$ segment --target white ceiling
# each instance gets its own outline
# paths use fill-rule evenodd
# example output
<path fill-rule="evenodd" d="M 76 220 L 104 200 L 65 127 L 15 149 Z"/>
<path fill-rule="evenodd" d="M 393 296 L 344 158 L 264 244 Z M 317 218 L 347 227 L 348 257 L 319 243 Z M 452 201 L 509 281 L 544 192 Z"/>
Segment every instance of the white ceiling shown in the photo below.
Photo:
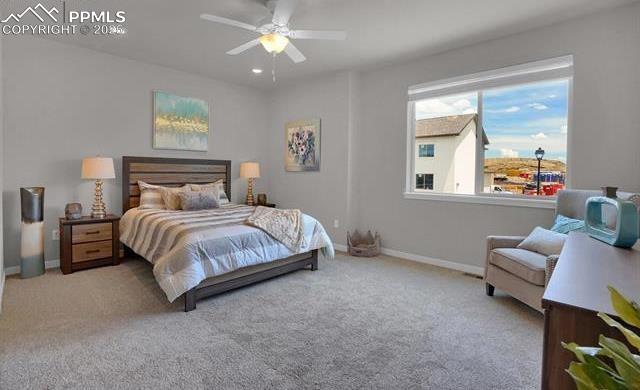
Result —
<path fill-rule="evenodd" d="M 277 75 L 280 81 L 336 70 L 370 68 L 386 62 L 396 62 L 516 33 L 607 8 L 629 3 L 636 0 L 302 0 L 290 22 L 291 26 L 298 29 L 335 29 L 348 31 L 347 41 L 296 41 L 296 45 L 308 58 L 306 62 L 294 64 L 284 55 L 276 59 Z M 226 51 L 256 37 L 254 33 L 198 19 L 201 13 L 209 13 L 257 24 L 268 12 L 262 0 L 67 0 L 67 9 L 106 10 L 123 10 L 127 12 L 126 26 L 128 33 L 122 37 L 93 37 L 80 35 L 56 39 L 120 56 L 165 66 L 217 79 L 264 88 L 273 86 L 270 75 L 271 57 L 260 46 L 237 56 L 227 56 Z M 255 67 L 263 68 L 265 72 L 258 77 L 249 71 Z M 24 7 L 25 2 L 13 2 L 12 12 Z M 59 1 L 42 3 L 59 5 Z"/>

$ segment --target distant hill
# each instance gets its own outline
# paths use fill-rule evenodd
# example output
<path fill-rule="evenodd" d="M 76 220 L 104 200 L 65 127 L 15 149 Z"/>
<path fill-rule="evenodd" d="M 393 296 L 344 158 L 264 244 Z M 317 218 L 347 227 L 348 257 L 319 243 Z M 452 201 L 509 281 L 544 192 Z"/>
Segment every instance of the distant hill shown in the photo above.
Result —
<path fill-rule="evenodd" d="M 505 173 L 508 171 L 517 171 L 515 170 L 526 172 L 536 171 L 538 162 L 536 158 L 485 158 L 484 173 Z M 556 160 L 542 160 L 541 167 L 541 171 L 555 171 L 566 172 L 566 165 L 564 162 Z"/>

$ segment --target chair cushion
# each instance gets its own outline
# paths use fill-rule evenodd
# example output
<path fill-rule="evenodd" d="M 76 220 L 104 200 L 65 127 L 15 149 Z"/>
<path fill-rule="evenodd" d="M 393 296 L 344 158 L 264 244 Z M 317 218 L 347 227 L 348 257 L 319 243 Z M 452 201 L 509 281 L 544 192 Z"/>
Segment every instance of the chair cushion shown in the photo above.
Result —
<path fill-rule="evenodd" d="M 494 265 L 518 277 L 538 286 L 544 286 L 545 282 L 545 276 L 546 256 L 537 253 L 522 249 L 514 248 L 500 248 L 491 250 L 489 262 Z"/>
<path fill-rule="evenodd" d="M 560 254 L 565 241 L 568 235 L 555 232 L 536 226 L 529 236 L 518 245 L 517 248 L 535 252 L 546 256 Z"/>

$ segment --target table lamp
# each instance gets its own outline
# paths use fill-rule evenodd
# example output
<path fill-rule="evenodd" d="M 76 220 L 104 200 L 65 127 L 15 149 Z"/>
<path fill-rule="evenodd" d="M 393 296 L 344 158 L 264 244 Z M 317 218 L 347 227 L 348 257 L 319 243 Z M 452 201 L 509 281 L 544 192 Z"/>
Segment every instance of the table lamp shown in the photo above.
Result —
<path fill-rule="evenodd" d="M 247 196 L 246 201 L 247 205 L 254 206 L 253 193 L 253 179 L 260 177 L 259 163 L 255 162 L 244 162 L 240 164 L 240 177 L 247 178 L 248 180 L 247 192 Z"/>
<path fill-rule="evenodd" d="M 94 218 L 105 218 L 107 214 L 104 202 L 103 201 L 103 179 L 115 179 L 115 172 L 112 158 L 97 157 L 83 158 L 81 179 L 88 179 L 95 180 L 95 194 L 91 217 Z"/>

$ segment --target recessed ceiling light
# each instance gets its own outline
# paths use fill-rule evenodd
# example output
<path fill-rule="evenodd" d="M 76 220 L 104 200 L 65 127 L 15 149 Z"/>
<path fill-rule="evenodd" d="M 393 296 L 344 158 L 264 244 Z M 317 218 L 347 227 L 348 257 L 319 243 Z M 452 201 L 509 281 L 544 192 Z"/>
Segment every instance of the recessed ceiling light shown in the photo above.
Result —
<path fill-rule="evenodd" d="M 253 68 L 252 71 L 255 74 L 261 74 L 263 72 L 262 69 L 257 68 Z"/>

